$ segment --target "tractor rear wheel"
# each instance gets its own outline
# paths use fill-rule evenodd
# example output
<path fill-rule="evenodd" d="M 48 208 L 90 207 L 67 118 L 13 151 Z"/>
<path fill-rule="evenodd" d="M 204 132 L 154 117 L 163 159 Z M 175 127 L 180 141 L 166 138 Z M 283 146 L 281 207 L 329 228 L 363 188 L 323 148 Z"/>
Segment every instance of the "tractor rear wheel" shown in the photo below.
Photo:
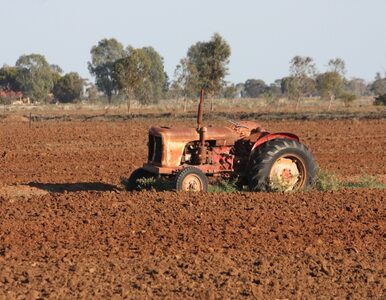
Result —
<path fill-rule="evenodd" d="M 152 173 L 142 168 L 138 168 L 132 172 L 127 182 L 126 187 L 128 191 L 137 191 L 141 190 L 141 186 L 139 182 L 137 181 L 140 179 L 148 179 L 156 176 Z"/>
<path fill-rule="evenodd" d="M 313 185 L 316 177 L 316 164 L 312 155 L 304 145 L 295 140 L 285 139 L 274 139 L 260 146 L 256 152 L 251 155 L 250 166 L 248 177 L 250 191 L 286 191 L 303 190 Z"/>
<path fill-rule="evenodd" d="M 200 192 L 206 192 L 208 188 L 208 179 L 206 175 L 199 169 L 195 167 L 188 167 L 183 169 L 176 175 L 175 180 L 175 187 L 177 191 Z"/>

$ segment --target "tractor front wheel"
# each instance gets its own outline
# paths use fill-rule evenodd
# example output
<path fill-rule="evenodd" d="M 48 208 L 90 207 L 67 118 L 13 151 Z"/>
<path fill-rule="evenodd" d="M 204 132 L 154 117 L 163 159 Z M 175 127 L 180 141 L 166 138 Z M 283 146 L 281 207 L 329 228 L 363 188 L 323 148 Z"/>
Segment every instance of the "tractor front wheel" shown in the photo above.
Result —
<path fill-rule="evenodd" d="M 199 169 L 194 167 L 188 167 L 183 169 L 176 175 L 175 180 L 175 187 L 177 191 L 200 192 L 206 192 L 208 188 L 208 179 L 206 175 Z"/>
<path fill-rule="evenodd" d="M 137 191 L 141 190 L 141 183 L 137 180 L 146 179 L 147 179 L 155 177 L 156 176 L 152 173 L 142 168 L 138 168 L 132 172 L 127 182 L 126 187 L 128 191 Z"/>
<path fill-rule="evenodd" d="M 262 145 L 252 156 L 250 162 L 249 177 L 248 175 L 249 186 L 251 191 L 285 191 L 303 190 L 313 185 L 316 175 L 316 164 L 312 155 L 306 147 L 297 141 L 288 139 L 274 139 Z"/>

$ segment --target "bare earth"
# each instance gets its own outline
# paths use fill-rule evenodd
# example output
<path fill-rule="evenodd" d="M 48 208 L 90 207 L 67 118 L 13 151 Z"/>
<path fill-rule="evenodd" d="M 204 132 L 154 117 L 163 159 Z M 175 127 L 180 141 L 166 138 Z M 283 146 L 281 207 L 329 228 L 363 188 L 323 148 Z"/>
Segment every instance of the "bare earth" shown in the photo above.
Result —
<path fill-rule="evenodd" d="M 121 189 L 120 176 L 126 177 L 146 159 L 147 128 L 155 123 L 166 125 L 190 125 L 191 121 L 165 119 L 104 122 L 58 121 L 34 122 L 29 129 L 28 119 L 13 118 L 0 121 L 0 298 L 113 298 L 196 298 L 213 299 L 232 298 L 283 299 L 312 298 L 385 299 L 385 190 L 358 189 L 335 192 L 309 192 L 289 194 L 245 193 L 192 194 L 169 192 L 151 192 L 129 193 Z M 297 133 L 314 154 L 320 166 L 336 173 L 344 180 L 356 179 L 364 174 L 375 175 L 386 183 L 386 119 L 372 120 L 306 121 L 267 121 L 262 125 L 270 131 L 287 131 Z"/>

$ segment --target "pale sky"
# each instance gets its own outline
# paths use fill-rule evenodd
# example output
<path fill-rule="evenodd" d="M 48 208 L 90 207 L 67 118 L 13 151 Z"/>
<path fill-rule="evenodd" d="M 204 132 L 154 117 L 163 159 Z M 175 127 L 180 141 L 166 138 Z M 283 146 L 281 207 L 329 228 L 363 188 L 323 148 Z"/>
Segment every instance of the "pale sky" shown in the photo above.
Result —
<path fill-rule="evenodd" d="M 135 47 L 152 46 L 164 57 L 166 71 L 171 78 L 175 68 L 181 58 L 185 56 L 189 47 L 198 41 L 206 41 L 217 31 L 231 46 L 232 52 L 227 80 L 236 83 L 252 78 L 263 79 L 268 83 L 289 74 L 289 62 L 294 55 L 306 55 L 314 58 L 319 71 L 324 71 L 329 58 L 341 57 L 347 62 L 347 77 L 360 77 L 369 81 L 373 79 L 376 72 L 386 73 L 386 0 L 232 0 L 190 0 L 143 0 L 139 1 L 119 0 L 0 0 L 0 66 L 4 64 L 13 65 L 21 54 L 42 53 L 50 64 L 57 64 L 66 72 L 77 71 L 82 77 L 91 78 L 87 68 L 87 63 L 90 59 L 90 48 L 102 39 L 114 37 L 125 46 L 130 45 Z"/>

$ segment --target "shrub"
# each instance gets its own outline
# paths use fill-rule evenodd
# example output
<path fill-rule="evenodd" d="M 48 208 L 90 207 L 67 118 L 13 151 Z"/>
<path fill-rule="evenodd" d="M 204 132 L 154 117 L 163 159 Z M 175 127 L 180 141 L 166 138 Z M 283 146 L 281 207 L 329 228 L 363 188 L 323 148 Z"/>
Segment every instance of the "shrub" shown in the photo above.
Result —
<path fill-rule="evenodd" d="M 355 188 L 360 188 L 379 189 L 386 189 L 386 184 L 380 183 L 376 177 L 374 176 L 367 175 L 363 175 L 358 181 L 354 182 L 346 182 L 342 185 L 346 188 L 352 189 Z"/>
<path fill-rule="evenodd" d="M 138 178 L 136 182 L 138 186 L 139 190 L 152 190 L 161 191 L 172 190 L 173 186 L 172 185 L 172 181 L 162 177 L 158 178 L 152 177 L 148 178 L 142 177 L 144 178 Z M 128 179 L 123 177 L 121 177 L 121 183 L 127 190 L 128 186 Z"/>
<path fill-rule="evenodd" d="M 315 188 L 319 191 L 329 191 L 331 190 L 335 191 L 340 189 L 341 187 L 341 183 L 337 176 L 333 173 L 329 171 L 323 170 L 319 168 L 317 171 L 317 178 L 315 184 Z"/>
<path fill-rule="evenodd" d="M 348 106 L 357 98 L 355 94 L 350 93 L 346 92 L 345 92 L 340 95 L 340 99 L 344 102 L 345 106 Z"/>
<path fill-rule="evenodd" d="M 156 178 L 152 177 L 148 178 L 143 177 L 145 178 L 141 178 L 137 179 L 137 182 L 139 189 L 144 190 L 150 190 L 154 188 L 155 188 L 156 182 Z"/>
<path fill-rule="evenodd" d="M 229 193 L 237 191 L 237 188 L 234 181 L 228 180 L 219 180 L 209 186 L 208 191 L 208 192 L 215 193 L 220 192 Z"/>
<path fill-rule="evenodd" d="M 264 98 L 266 103 L 268 106 L 272 106 L 276 104 L 278 104 L 279 98 L 278 96 L 274 94 L 270 91 L 263 93 L 263 98 Z"/>
<path fill-rule="evenodd" d="M 386 105 L 386 94 L 382 94 L 384 95 L 380 95 L 374 98 L 374 105 Z"/>

